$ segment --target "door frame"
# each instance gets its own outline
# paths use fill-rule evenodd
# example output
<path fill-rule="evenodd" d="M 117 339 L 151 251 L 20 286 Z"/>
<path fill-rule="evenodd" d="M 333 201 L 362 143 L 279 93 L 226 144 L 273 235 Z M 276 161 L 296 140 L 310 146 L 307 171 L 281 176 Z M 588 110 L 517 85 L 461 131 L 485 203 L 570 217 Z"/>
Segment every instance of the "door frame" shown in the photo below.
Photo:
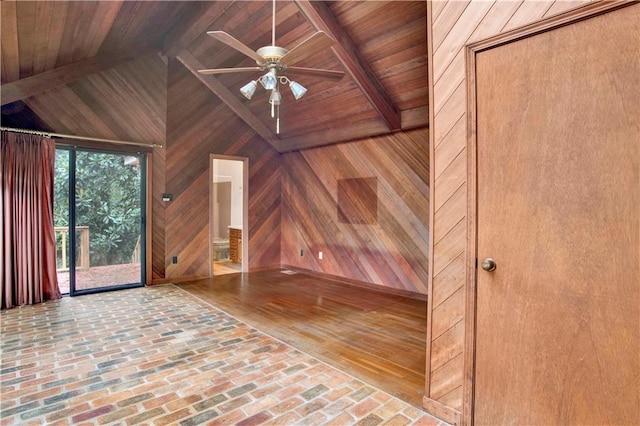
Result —
<path fill-rule="evenodd" d="M 477 200 L 478 185 L 477 180 L 477 145 L 476 54 L 509 43 L 533 36 L 638 3 L 638 1 L 630 2 L 602 2 L 592 3 L 504 33 L 467 45 L 465 54 L 467 87 L 467 180 L 468 184 L 467 203 L 467 244 L 465 300 L 464 374 L 463 379 L 463 402 L 461 424 L 472 425 L 474 420 L 476 326 L 477 264 L 477 236 L 478 232 L 477 213 L 478 209 Z"/>
<path fill-rule="evenodd" d="M 241 265 L 243 273 L 249 272 L 249 246 L 248 242 L 249 228 L 248 212 L 249 198 L 249 161 L 248 157 L 235 156 L 218 154 L 210 154 L 209 157 L 209 222 L 209 242 L 208 246 L 209 260 L 209 277 L 214 277 L 213 264 L 213 236 L 214 232 L 213 228 L 214 220 L 212 193 L 213 193 L 213 160 L 232 160 L 242 162 L 243 167 L 242 176 L 243 197 L 242 218 L 242 260 Z"/>

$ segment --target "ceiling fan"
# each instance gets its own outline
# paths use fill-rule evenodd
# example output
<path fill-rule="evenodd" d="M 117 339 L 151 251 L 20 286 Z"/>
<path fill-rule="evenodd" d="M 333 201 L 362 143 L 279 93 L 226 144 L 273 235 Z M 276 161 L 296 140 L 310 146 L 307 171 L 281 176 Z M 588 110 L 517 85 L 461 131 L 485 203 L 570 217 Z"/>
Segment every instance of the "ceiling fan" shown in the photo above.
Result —
<path fill-rule="evenodd" d="M 336 42 L 324 32 L 319 31 L 304 40 L 290 51 L 275 44 L 276 8 L 276 0 L 272 1 L 272 41 L 270 46 L 261 47 L 255 51 L 226 32 L 220 31 L 207 31 L 208 35 L 222 42 L 248 57 L 256 61 L 257 66 L 249 67 L 223 68 L 197 70 L 203 74 L 220 74 L 240 72 L 268 71 L 264 75 L 244 85 L 240 90 L 247 99 L 251 99 L 257 88 L 258 81 L 267 90 L 271 90 L 269 102 L 271 106 L 271 116 L 274 117 L 277 108 L 277 115 L 276 133 L 279 133 L 279 106 L 281 102 L 281 95 L 279 89 L 279 84 L 288 84 L 296 100 L 300 99 L 308 91 L 302 85 L 287 78 L 288 74 L 315 77 L 335 81 L 339 81 L 344 76 L 343 72 L 333 70 L 290 66 L 330 46 Z"/>

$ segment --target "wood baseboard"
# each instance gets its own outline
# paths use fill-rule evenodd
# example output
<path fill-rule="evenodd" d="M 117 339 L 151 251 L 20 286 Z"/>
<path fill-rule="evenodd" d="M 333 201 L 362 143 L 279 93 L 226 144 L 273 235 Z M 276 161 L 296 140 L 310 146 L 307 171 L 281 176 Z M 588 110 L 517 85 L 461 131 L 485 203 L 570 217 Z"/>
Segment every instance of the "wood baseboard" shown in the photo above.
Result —
<path fill-rule="evenodd" d="M 380 285 L 328 274 L 320 272 L 297 267 L 290 265 L 283 264 L 279 267 L 283 269 L 287 269 L 324 279 L 353 286 L 364 288 L 386 294 L 395 295 L 409 298 L 426 302 L 427 298 L 426 294 L 417 293 L 406 290 L 391 288 Z"/>
<path fill-rule="evenodd" d="M 252 272 L 259 272 L 269 270 L 273 270 L 280 269 L 282 265 L 278 264 L 273 264 L 271 265 L 254 267 L 250 267 L 249 270 L 250 274 Z"/>
<path fill-rule="evenodd" d="M 423 408 L 430 414 L 448 423 L 455 425 L 461 425 L 461 414 L 460 412 L 441 403 L 435 400 L 429 398 L 425 396 L 423 399 Z"/>

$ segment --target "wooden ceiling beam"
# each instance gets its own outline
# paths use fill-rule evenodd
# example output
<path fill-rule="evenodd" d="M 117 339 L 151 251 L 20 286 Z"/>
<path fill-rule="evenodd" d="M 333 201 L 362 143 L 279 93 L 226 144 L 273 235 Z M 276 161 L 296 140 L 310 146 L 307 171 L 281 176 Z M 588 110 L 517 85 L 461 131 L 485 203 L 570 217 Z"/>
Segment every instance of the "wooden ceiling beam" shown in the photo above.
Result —
<path fill-rule="evenodd" d="M 379 114 L 391 131 L 401 130 L 401 115 L 399 110 L 385 90 L 380 82 L 361 55 L 351 38 L 337 20 L 325 2 L 304 0 L 294 0 L 301 12 L 316 29 L 323 31 L 338 42 L 332 48 L 347 73 L 353 80 Z"/>
<path fill-rule="evenodd" d="M 54 88 L 66 85 L 95 73 L 103 71 L 152 53 L 152 51 L 128 51 L 115 54 L 104 54 L 73 63 L 43 72 L 33 76 L 0 85 L 1 105 L 5 105 L 34 96 L 38 95 Z"/>
<path fill-rule="evenodd" d="M 281 141 L 276 134 L 252 113 L 233 93 L 213 75 L 203 75 L 196 70 L 206 68 L 199 60 L 186 50 L 184 50 L 175 57 L 201 82 L 236 114 L 241 119 L 259 135 L 269 143 L 276 151 L 280 152 L 281 146 Z"/>

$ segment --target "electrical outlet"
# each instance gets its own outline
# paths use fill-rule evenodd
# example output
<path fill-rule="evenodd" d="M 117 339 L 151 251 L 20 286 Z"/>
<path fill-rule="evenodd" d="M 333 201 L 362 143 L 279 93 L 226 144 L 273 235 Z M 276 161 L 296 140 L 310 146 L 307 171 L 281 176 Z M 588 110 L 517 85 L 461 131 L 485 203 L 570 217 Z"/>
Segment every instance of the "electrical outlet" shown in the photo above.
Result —
<path fill-rule="evenodd" d="M 300 249 L 300 256 L 304 256 L 304 250 L 302 249 Z"/>
<path fill-rule="evenodd" d="M 172 258 L 172 262 L 173 264 L 177 264 L 178 262 L 178 258 L 177 256 L 173 256 Z"/>
<path fill-rule="evenodd" d="M 321 250 L 318 255 L 318 257 L 321 261 L 323 258 L 323 253 Z"/>

